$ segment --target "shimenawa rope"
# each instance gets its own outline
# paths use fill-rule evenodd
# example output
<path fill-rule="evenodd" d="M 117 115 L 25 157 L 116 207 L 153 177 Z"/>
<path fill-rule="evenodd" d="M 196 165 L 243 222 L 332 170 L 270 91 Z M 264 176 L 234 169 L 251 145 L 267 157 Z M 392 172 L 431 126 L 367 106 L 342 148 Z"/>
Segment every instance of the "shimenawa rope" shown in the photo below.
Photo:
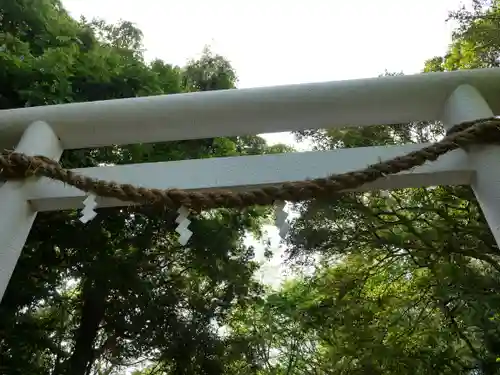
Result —
<path fill-rule="evenodd" d="M 235 192 L 221 189 L 202 192 L 174 189 L 165 190 L 145 188 L 87 177 L 63 168 L 58 163 L 43 156 L 28 156 L 24 154 L 5 150 L 0 156 L 0 177 L 7 179 L 19 179 L 34 176 L 42 176 L 59 181 L 77 188 L 85 192 L 104 197 L 115 198 L 124 201 L 143 204 L 158 204 L 174 209 L 184 206 L 196 211 L 217 208 L 241 208 L 256 205 L 270 205 L 277 201 L 287 201 L 296 202 L 305 200 L 326 198 L 344 190 L 354 189 L 388 175 L 395 174 L 422 165 L 428 161 L 433 161 L 450 151 L 478 143 L 492 143 L 500 141 L 500 118 L 487 118 L 455 125 L 442 140 L 431 145 L 390 160 L 370 165 L 361 170 L 335 175 L 328 177 L 296 182 L 288 182 L 279 186 L 267 187 L 241 192 Z"/>

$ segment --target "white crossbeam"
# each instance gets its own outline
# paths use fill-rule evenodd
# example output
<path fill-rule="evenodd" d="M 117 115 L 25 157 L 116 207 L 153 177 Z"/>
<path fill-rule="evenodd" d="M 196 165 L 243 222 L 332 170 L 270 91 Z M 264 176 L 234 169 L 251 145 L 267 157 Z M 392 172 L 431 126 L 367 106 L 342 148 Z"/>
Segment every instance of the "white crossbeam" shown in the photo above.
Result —
<path fill-rule="evenodd" d="M 423 120 L 437 120 L 448 96 L 461 84 L 470 84 L 480 92 L 495 113 L 500 113 L 500 69 L 494 68 L 365 79 L 261 88 L 230 90 L 134 98 L 27 108 L 0 111 L 0 148 L 13 148 L 29 124 L 35 121 L 45 121 L 51 125 L 65 149 L 124 144 L 244 135 L 295 130 L 398 123 Z"/>
<path fill-rule="evenodd" d="M 222 188 L 238 190 L 278 184 L 288 181 L 299 181 L 304 179 L 325 177 L 329 175 L 361 169 L 370 164 L 396 157 L 421 148 L 424 145 L 407 145 L 403 146 L 368 147 L 328 151 L 219 158 L 156 163 L 150 163 L 78 169 L 74 172 L 97 178 L 147 187 L 163 189 L 176 188 L 195 190 Z M 391 189 L 440 185 L 470 184 L 474 173 L 468 166 L 468 160 L 463 150 L 456 150 L 433 162 L 404 173 L 390 176 L 369 185 L 364 186 L 358 190 L 381 189 Z M 76 189 L 48 179 L 42 179 L 27 187 L 27 197 L 37 211 L 45 211 L 81 208 L 85 197 L 84 193 Z M 99 207 L 122 206 L 127 204 L 114 199 L 98 198 Z"/>

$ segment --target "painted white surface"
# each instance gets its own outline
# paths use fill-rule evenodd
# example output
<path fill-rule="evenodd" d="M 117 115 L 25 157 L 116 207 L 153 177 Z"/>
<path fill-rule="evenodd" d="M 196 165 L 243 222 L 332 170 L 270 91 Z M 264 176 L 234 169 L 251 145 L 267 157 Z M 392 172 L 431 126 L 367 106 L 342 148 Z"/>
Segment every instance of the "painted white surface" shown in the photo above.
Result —
<path fill-rule="evenodd" d="M 78 169 L 74 171 L 91 177 L 152 188 L 165 189 L 174 188 L 194 190 L 220 188 L 238 190 L 307 179 L 325 177 L 329 175 L 347 172 L 364 168 L 368 165 L 392 158 L 419 149 L 423 145 L 404 145 L 406 146 L 368 147 L 318 152 L 295 153 L 203 159 L 156 163 L 149 163 Z M 399 188 L 438 185 L 469 184 L 473 174 L 468 166 L 466 154 L 461 150 L 456 150 L 433 162 L 405 173 L 389 176 L 358 190 Z M 28 197 L 34 206 L 40 211 L 81 208 L 85 194 L 77 189 L 49 179 L 43 179 L 29 187 Z M 114 199 L 97 198 L 100 207 L 126 205 Z"/>
<path fill-rule="evenodd" d="M 66 149 L 115 144 L 121 144 L 230 136 L 305 129 L 399 123 L 421 120 L 437 120 L 447 98 L 460 84 L 469 83 L 478 89 L 494 111 L 500 111 L 500 68 L 388 77 L 273 87 L 217 91 L 158 96 L 25 108 L 0 111 L 0 148 L 11 147 L 31 122 L 40 120 L 50 123 Z"/>
<path fill-rule="evenodd" d="M 478 145 L 467 148 L 470 164 L 476 172 L 471 184 L 481 208 L 493 234 L 497 243 L 500 248 L 500 146 L 494 145 Z M 444 126 L 448 128 L 457 123 L 482 118 L 492 117 L 494 113 L 488 104 L 482 97 L 478 90 L 469 85 L 462 85 L 454 91 L 448 100 L 444 108 L 442 118 Z"/>
<path fill-rule="evenodd" d="M 75 19 L 84 16 L 88 19 L 98 17 L 114 24 L 121 19 L 133 22 L 143 32 L 145 57 L 148 62 L 158 57 L 168 63 L 184 66 L 189 59 L 198 57 L 204 46 L 209 44 L 213 51 L 229 59 L 237 74 L 239 88 L 257 87 L 375 77 L 386 71 L 412 74 L 421 72 L 425 60 L 431 57 L 443 55 L 451 41 L 451 32 L 454 26 L 454 21 L 446 21 L 449 11 L 458 9 L 463 3 L 467 4 L 471 0 L 422 0 L 410 2 L 397 0 L 359 0 L 352 2 L 341 0 L 311 0 L 307 1 L 271 0 L 238 1 L 228 0 L 142 0 L 140 7 L 134 2 L 125 2 L 121 0 L 62 0 L 64 6 Z M 297 144 L 293 135 L 287 132 L 261 134 L 270 144 L 285 143 L 303 151 L 311 150 L 311 144 Z M 190 19 L 188 32 L 186 32 L 186 19 Z M 165 22 L 165 15 L 176 14 Z M 223 22 L 205 22 L 208 20 L 223 20 Z"/>
<path fill-rule="evenodd" d="M 3 296 L 16 264 L 36 216 L 36 212 L 26 198 L 26 187 L 33 183 L 33 179 L 19 181 L 8 181 L 0 187 L 0 302 Z M 50 126 L 42 122 L 36 122 L 29 126 L 18 144 L 16 151 L 31 155 L 43 155 L 55 160 L 59 159 L 63 151 L 59 141 L 50 127 Z"/>

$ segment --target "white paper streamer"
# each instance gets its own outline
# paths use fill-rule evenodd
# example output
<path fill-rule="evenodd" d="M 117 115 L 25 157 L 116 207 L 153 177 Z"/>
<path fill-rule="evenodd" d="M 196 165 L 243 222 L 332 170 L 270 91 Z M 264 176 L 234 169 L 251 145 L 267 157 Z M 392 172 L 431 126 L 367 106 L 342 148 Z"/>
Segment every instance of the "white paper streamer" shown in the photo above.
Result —
<path fill-rule="evenodd" d="M 81 213 L 80 221 L 85 224 L 93 219 L 94 219 L 97 214 L 94 210 L 97 206 L 96 200 L 96 196 L 93 194 L 89 194 L 85 200 L 83 202 L 84 207 Z"/>
<path fill-rule="evenodd" d="M 287 220 L 289 215 L 288 212 L 285 211 L 286 203 L 285 201 L 278 201 L 274 204 L 276 204 L 275 211 L 275 218 L 276 216 L 275 223 L 276 227 L 278 228 L 280 237 L 284 239 L 286 236 L 290 228 L 290 225 Z"/>
<path fill-rule="evenodd" d="M 193 233 L 188 229 L 189 223 L 190 225 L 190 220 L 188 219 L 189 211 L 186 207 L 183 206 L 178 209 L 179 216 L 174 221 L 179 224 L 175 230 L 180 235 L 178 240 L 181 245 L 186 245 Z"/>

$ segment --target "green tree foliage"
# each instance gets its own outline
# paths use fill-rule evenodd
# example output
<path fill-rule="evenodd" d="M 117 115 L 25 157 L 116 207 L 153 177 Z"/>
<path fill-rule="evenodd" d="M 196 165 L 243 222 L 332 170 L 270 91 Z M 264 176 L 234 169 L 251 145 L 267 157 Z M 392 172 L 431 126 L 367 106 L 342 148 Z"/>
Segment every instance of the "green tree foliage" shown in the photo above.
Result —
<path fill-rule="evenodd" d="M 174 230 L 176 213 L 147 207 L 99 209 L 97 218 L 87 225 L 81 225 L 75 211 L 40 214 L 22 254 L 0 307 L 0 374 L 118 374 L 139 361 L 154 361 L 156 369 L 173 374 L 214 374 L 223 372 L 226 343 L 218 331 L 233 306 L 244 306 L 262 287 L 252 279 L 257 266 L 253 259 L 253 249 L 245 246 L 242 240 L 246 231 L 258 232 L 267 210 L 251 209 L 241 211 L 217 210 L 208 215 L 193 216 L 191 226 L 195 234 L 187 247 L 178 246 Z M 102 21 L 72 20 L 57 0 L 1 0 L 0 5 L 0 109 L 196 91 L 234 88 L 236 77 L 234 70 L 224 58 L 205 50 L 201 58 L 181 68 L 160 61 L 146 62 L 142 55 L 141 31 L 128 21 L 111 26 Z M 252 154 L 282 151 L 279 147 L 269 148 L 260 137 L 248 136 L 88 149 L 67 151 L 63 156 L 63 164 L 68 167 L 88 167 L 101 163 L 120 164 Z"/>
<path fill-rule="evenodd" d="M 264 289 L 252 277 L 257 268 L 252 249 L 243 245 L 245 232 L 259 233 L 268 211 L 254 208 L 242 211 L 221 210 L 193 217 L 191 225 L 195 233 L 187 247 L 178 246 L 174 229 L 175 213 L 147 207 L 100 209 L 97 217 L 84 227 L 74 211 L 40 214 L 0 306 L 0 374 L 125 374 L 127 368 L 137 367 L 135 375 L 234 374 L 252 375 L 409 374 L 499 374 L 500 342 L 500 253 L 469 187 L 457 186 L 399 190 L 389 193 L 346 194 L 329 201 L 309 202 L 295 206 L 301 216 L 294 221 L 289 238 L 289 264 L 300 273 L 277 290 Z M 207 49 L 182 69 L 159 60 L 144 61 L 140 30 L 126 21 L 111 26 L 100 20 L 72 20 L 57 0 L 0 0 L 0 105 L 1 109 L 115 98 L 235 88 L 236 73 L 227 60 Z M 289 150 L 281 145 L 269 148 L 261 137 L 245 136 L 65 151 L 62 162 L 69 167 L 85 167 L 104 163 L 119 164 L 284 152 Z M 459 23 L 447 55 L 427 60 L 423 72 L 497 66 L 500 49 L 500 12 L 498 0 L 475 0 L 473 9 L 461 9 L 450 17 Z M 313 138 L 317 150 L 432 141 L 444 133 L 439 123 L 417 123 L 301 132 L 297 136 Z"/>
<path fill-rule="evenodd" d="M 288 240 L 290 261 L 299 270 L 308 265 L 312 271 L 309 275 L 298 277 L 243 312 L 234 312 L 232 323 L 234 336 L 253 343 L 253 350 L 247 358 L 257 370 L 253 372 L 246 367 L 247 373 L 300 375 L 307 374 L 498 374 L 500 327 L 498 316 L 500 305 L 500 254 L 470 187 L 442 187 L 398 190 L 390 193 L 345 194 L 330 201 L 308 202 L 295 206 L 301 215 L 294 223 Z M 500 15 L 497 1 L 476 1 L 472 10 L 463 9 L 449 16 L 459 23 L 453 41 L 446 56 L 432 58 L 425 63 L 424 72 L 497 66 L 500 49 Z M 440 123 L 419 123 L 301 132 L 297 136 L 312 138 L 317 149 L 326 149 L 432 141 L 443 134 Z"/>
<path fill-rule="evenodd" d="M 464 7 L 458 11 L 450 13 L 450 19 L 459 24 L 454 33 L 454 39 L 446 56 L 442 57 L 436 57 L 426 62 L 424 71 L 438 71 L 495 67 L 499 67 L 500 47 L 500 36 L 499 32 L 500 28 L 500 3 L 496 0 L 472 0 L 472 7 Z"/>

